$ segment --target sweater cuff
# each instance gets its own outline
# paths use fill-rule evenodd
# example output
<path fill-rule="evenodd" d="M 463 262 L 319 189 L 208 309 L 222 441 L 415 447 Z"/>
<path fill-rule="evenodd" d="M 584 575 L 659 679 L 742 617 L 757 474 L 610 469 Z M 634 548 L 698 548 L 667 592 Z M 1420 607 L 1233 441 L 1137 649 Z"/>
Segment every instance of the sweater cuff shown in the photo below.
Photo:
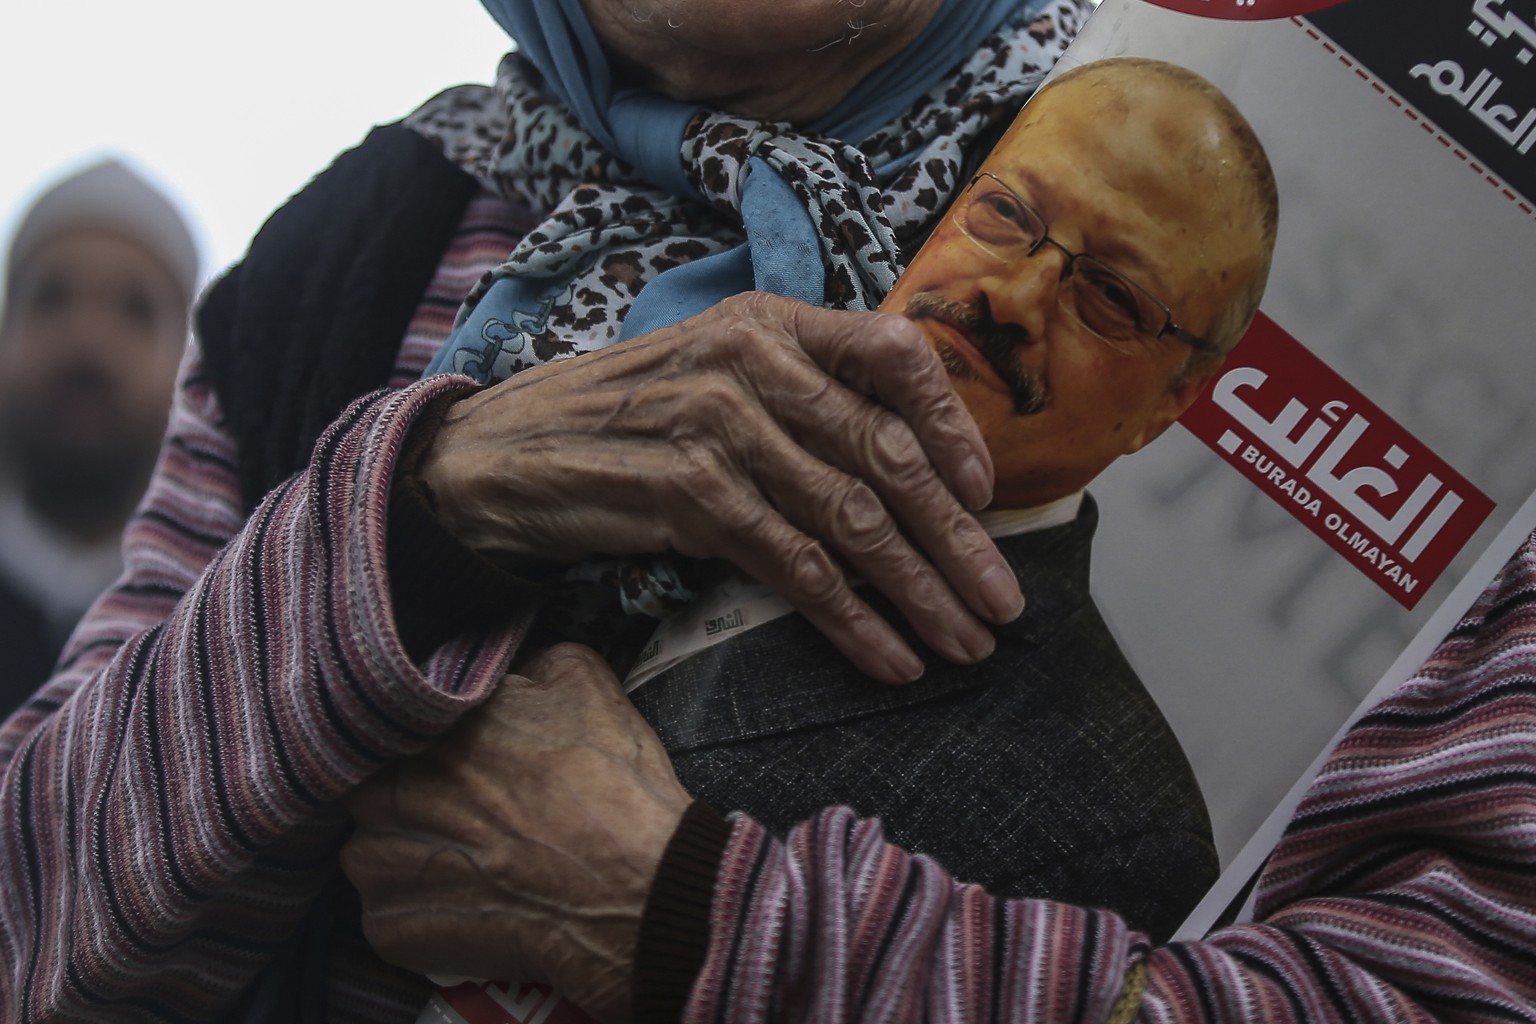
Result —
<path fill-rule="evenodd" d="M 710 937 L 710 905 L 720 862 L 731 835 L 731 826 L 713 807 L 696 799 L 687 809 L 664 852 L 642 914 L 635 956 L 633 1019 L 639 1024 L 673 1024 L 680 1020 L 695 981 L 705 961 Z"/>
<path fill-rule="evenodd" d="M 538 583 L 505 571 L 458 541 L 437 519 L 433 495 L 416 474 L 417 466 L 451 406 L 466 395 L 455 391 L 425 405 L 413 423 L 398 460 L 391 489 L 386 543 L 395 626 L 405 651 L 418 665 L 446 640 L 469 629 L 490 628 L 506 620 L 509 609 L 536 600 L 543 590 Z"/>

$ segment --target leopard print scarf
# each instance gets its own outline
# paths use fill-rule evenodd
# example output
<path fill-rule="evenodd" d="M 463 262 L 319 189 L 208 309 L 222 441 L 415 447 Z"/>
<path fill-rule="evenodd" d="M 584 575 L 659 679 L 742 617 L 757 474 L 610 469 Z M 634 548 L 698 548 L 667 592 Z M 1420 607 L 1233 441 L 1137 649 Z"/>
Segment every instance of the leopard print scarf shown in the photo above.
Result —
<path fill-rule="evenodd" d="M 684 136 L 681 160 L 698 196 L 677 197 L 643 181 L 629 166 L 601 149 L 565 108 L 540 90 L 538 73 L 514 52 L 502 62 L 495 87 L 465 86 L 439 94 L 407 119 L 407 125 L 437 141 L 451 158 L 496 192 L 548 215 L 469 295 L 459 313 L 459 327 L 431 371 L 455 370 L 489 383 L 541 362 L 594 350 L 698 312 L 734 291 L 756 288 L 794 293 L 736 249 L 748 240 L 742 209 L 747 182 L 765 169 L 784 183 L 809 214 L 821 282 L 807 300 L 842 309 L 876 308 L 939 214 L 958 191 L 977 154 L 974 145 L 1010 120 L 1091 12 L 1090 0 L 1051 0 L 1030 15 L 1016 14 L 908 112 L 858 145 L 798 133 L 788 126 L 705 112 L 694 118 Z M 669 272 L 712 256 L 741 266 L 727 293 L 699 293 L 691 306 L 665 293 Z M 500 283 L 504 297 L 485 299 Z"/>

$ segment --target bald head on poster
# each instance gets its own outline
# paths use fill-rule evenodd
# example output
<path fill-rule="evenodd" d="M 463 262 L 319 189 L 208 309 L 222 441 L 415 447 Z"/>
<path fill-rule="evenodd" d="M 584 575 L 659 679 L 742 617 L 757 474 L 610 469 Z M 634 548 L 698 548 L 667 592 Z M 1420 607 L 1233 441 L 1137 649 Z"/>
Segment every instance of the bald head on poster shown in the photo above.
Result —
<path fill-rule="evenodd" d="M 1115 58 L 1086 64 L 1057 77 L 1032 99 L 998 143 L 882 305 L 919 323 L 943 359 L 958 392 L 980 424 L 996 466 L 995 508 L 1036 507 L 1079 490 L 1119 456 L 1137 451 L 1161 434 L 1191 404 L 1253 319 L 1267 280 L 1279 212 L 1275 181 L 1262 145 L 1236 107 L 1208 81 L 1183 67 L 1143 58 Z"/>

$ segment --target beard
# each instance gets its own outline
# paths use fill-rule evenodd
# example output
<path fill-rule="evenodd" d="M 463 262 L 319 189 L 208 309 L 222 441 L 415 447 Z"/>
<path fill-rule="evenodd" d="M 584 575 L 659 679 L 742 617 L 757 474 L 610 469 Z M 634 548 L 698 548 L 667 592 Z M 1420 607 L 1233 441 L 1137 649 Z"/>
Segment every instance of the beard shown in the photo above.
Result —
<path fill-rule="evenodd" d="M 1045 379 L 1024 367 L 1019 350 L 1028 340 L 1028 333 L 1018 325 L 997 323 L 992 317 L 987 299 L 982 295 L 974 305 L 924 292 L 913 295 L 902 312 L 911 320 L 932 319 L 948 325 L 964 333 L 1002 380 L 1013 400 L 1015 413 L 1024 417 L 1044 411 L 1050 404 L 1049 388 Z M 979 375 L 967 359 L 950 345 L 941 340 L 935 344 L 942 363 L 952 379 L 977 380 Z"/>
<path fill-rule="evenodd" d="M 0 408 L 0 445 L 8 471 L 14 476 L 31 509 L 58 529 L 81 540 L 92 540 L 120 530 L 145 487 L 157 456 L 164 420 L 153 423 L 125 415 L 115 395 L 99 395 L 108 411 L 92 430 L 82 432 L 61 421 L 51 397 L 55 390 L 45 388 L 39 396 L 10 395 Z M 76 382 L 84 388 L 95 389 L 99 382 Z"/>

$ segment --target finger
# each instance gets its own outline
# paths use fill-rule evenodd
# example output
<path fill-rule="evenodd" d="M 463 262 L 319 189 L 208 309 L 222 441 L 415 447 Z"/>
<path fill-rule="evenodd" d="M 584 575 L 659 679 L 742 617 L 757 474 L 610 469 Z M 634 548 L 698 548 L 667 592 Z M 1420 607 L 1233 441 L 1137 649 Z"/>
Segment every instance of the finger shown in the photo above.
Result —
<path fill-rule="evenodd" d="M 738 360 L 736 378 L 751 387 L 771 419 L 763 420 L 725 389 L 702 405 L 701 414 L 718 418 L 713 428 L 722 438 L 747 420 L 759 437 L 786 426 L 796 442 L 850 476 L 868 483 L 892 511 L 897 521 L 969 609 L 996 623 L 1012 621 L 1021 613 L 1024 603 L 1015 574 L 980 525 L 963 509 L 938 474 L 917 433 L 900 416 L 837 382 L 801 355 L 791 339 L 764 328 L 760 319 L 731 324 L 729 350 Z M 833 549 L 899 605 L 917 614 L 908 618 L 930 644 L 941 622 L 966 651 L 979 650 L 978 625 L 950 604 L 948 588 L 934 588 L 930 575 L 906 557 L 909 549 L 895 537 L 832 542 Z M 781 480 L 776 502 L 792 521 L 816 537 L 829 540 L 821 529 L 836 522 L 826 511 L 815 520 L 800 519 L 791 510 L 802 503 L 792 482 Z M 902 556 L 887 569 L 863 552 L 876 545 L 883 555 Z M 917 330 L 918 348 L 903 349 L 939 366 Z M 953 394 L 939 367 L 941 391 L 952 401 Z M 954 660 L 957 651 L 936 643 L 936 649 Z M 805 494 L 818 494 L 816 483 L 797 488 Z M 963 424 L 974 431 L 974 423 L 961 407 Z M 910 328 L 902 318 L 884 318 Z M 845 314 L 836 323 L 850 322 Z"/>
<path fill-rule="evenodd" d="M 363 936 L 384 960 L 419 974 L 500 978 L 513 977 L 526 981 L 544 981 L 540 956 L 529 954 L 560 922 L 547 913 L 523 908 L 484 910 L 481 901 L 463 898 L 466 894 L 433 892 L 434 902 L 392 898 L 377 900 L 361 916 Z"/>
<path fill-rule="evenodd" d="M 971 613 L 939 570 L 912 546 L 872 487 L 817 460 L 787 440 L 778 443 L 769 435 L 763 445 L 778 450 L 761 458 L 757 477 L 789 523 L 803 533 L 822 538 L 823 544 L 857 575 L 888 596 L 929 647 L 948 660 L 967 665 L 990 655 L 996 644 L 989 629 Z M 930 474 L 935 486 L 961 518 L 970 519 Z M 982 535 L 988 549 L 992 544 Z"/>
<path fill-rule="evenodd" d="M 392 895 L 420 884 L 423 866 L 431 862 L 432 844 L 428 837 L 406 836 L 395 833 L 381 834 L 358 829 L 343 845 L 339 856 L 343 873 L 369 904 L 375 904 Z M 440 887 L 449 884 L 450 867 L 446 865 L 433 874 L 433 884 Z"/>
<path fill-rule="evenodd" d="M 755 399 L 735 387 L 716 387 L 697 407 L 694 437 L 681 438 L 671 448 L 674 466 L 660 476 L 667 484 L 655 497 L 661 509 L 693 508 L 692 514 L 680 517 L 670 543 L 684 555 L 727 558 L 784 597 L 866 673 L 888 682 L 908 682 L 921 673 L 921 663 L 896 633 L 853 593 L 833 555 L 885 582 L 899 608 L 914 615 L 919 633 L 958 660 L 973 661 L 970 650 L 990 641 L 956 645 L 952 638 L 967 631 L 985 633 L 932 566 L 913 552 L 868 489 L 808 454 L 790 439 Z M 862 515 L 839 515 L 837 509 L 852 497 Z"/>
<path fill-rule="evenodd" d="M 955 393 L 942 364 L 920 329 L 904 317 L 882 313 L 849 313 L 793 303 L 787 308 L 791 327 L 802 348 L 823 369 L 859 394 L 869 396 L 896 412 L 911 428 L 935 469 L 965 507 L 974 510 L 987 506 L 992 498 L 993 466 L 988 449 L 973 418 Z"/>
<path fill-rule="evenodd" d="M 608 663 L 592 648 L 577 643 L 560 643 L 538 652 L 519 668 L 521 675 L 508 676 L 504 683 L 505 687 L 519 691 L 554 688 L 565 691 L 578 687 L 602 694 L 618 695 L 622 699 L 622 687 Z"/>
<path fill-rule="evenodd" d="M 968 608 L 997 624 L 1012 621 L 1022 612 L 1024 601 L 1015 573 L 977 520 L 960 505 L 932 469 L 911 429 L 897 415 L 869 403 L 827 403 L 820 414 L 835 421 L 830 429 L 819 431 L 825 450 L 817 453 L 850 475 L 869 482 L 917 550 L 922 551 Z M 866 573 L 866 578 L 889 594 L 878 573 Z"/>
<path fill-rule="evenodd" d="M 508 676 L 490 704 L 489 714 L 508 723 L 503 732 L 520 737 L 520 748 L 507 756 L 536 757 L 538 753 L 580 747 L 628 752 L 647 746 L 645 736 L 654 734 L 625 695 L 619 681 L 605 660 L 589 647 L 566 642 L 542 651 L 520 667 L 522 676 Z M 662 750 L 659 739 L 653 745 L 657 751 Z"/>
<path fill-rule="evenodd" d="M 737 548 L 737 564 L 749 574 L 782 596 L 863 673 L 888 685 L 913 682 L 922 675 L 923 663 L 899 635 L 855 594 L 839 568 L 820 543 L 797 530 L 766 506 L 763 517 L 750 536 L 743 536 Z"/>

